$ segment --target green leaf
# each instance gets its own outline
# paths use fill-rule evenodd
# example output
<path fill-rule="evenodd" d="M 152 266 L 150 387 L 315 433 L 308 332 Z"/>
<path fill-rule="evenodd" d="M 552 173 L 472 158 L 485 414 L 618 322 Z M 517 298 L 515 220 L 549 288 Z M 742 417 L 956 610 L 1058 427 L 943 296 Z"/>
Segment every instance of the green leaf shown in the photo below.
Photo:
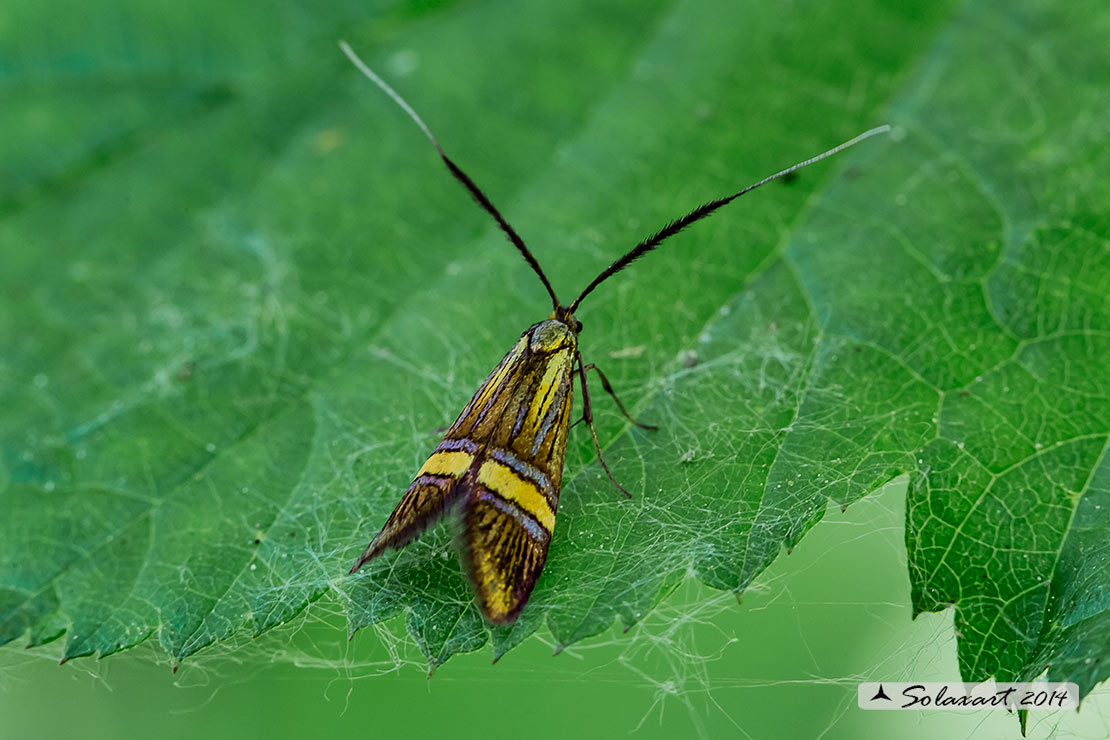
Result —
<path fill-rule="evenodd" d="M 138 3 L 80 19 L 29 6 L 6 10 L 0 196 L 0 339 L 0 640 L 42 644 L 65 635 L 64 657 L 111 654 L 153 636 L 176 662 L 233 633 L 272 630 L 322 596 L 341 602 L 352 630 L 402 615 L 432 666 L 490 642 L 498 656 L 543 626 L 564 646 L 622 622 L 632 626 L 687 574 L 737 594 L 835 505 L 846 506 L 901 473 L 912 475 L 906 534 L 916 610 L 955 608 L 965 677 L 1076 679 L 1086 691 L 1107 677 L 1110 618 L 1110 390 L 1110 244 L 1107 240 L 1107 10 L 1097 3 L 812 3 L 798 9 L 755 3 L 545 1 L 528 7 L 486 0 L 459 4 L 335 4 L 323 11 Z M 489 630 L 474 606 L 444 525 L 350 578 L 344 575 L 454 415 L 519 333 L 549 310 L 539 281 L 442 168 L 410 121 L 348 65 L 334 45 L 342 35 L 403 93 L 527 239 L 564 299 L 640 238 L 665 221 L 884 120 L 898 132 L 745 197 L 600 288 L 581 308 L 583 350 L 657 433 L 630 429 L 604 396 L 597 398 L 598 430 L 617 477 L 637 495 L 627 502 L 607 483 L 580 428 L 572 435 L 555 537 L 545 572 L 524 614 L 512 628 Z"/>

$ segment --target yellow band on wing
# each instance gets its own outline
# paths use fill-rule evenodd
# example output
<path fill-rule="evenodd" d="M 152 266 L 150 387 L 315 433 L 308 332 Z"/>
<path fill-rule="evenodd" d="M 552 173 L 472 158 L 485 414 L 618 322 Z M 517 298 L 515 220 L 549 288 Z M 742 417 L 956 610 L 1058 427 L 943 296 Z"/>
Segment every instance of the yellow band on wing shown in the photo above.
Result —
<path fill-rule="evenodd" d="M 555 516 L 547 500 L 534 483 L 516 474 L 511 468 L 497 461 L 489 460 L 482 463 L 477 480 L 490 490 L 505 499 L 514 503 L 537 520 L 549 533 L 553 532 Z"/>
<path fill-rule="evenodd" d="M 426 474 L 449 476 L 457 478 L 467 471 L 471 465 L 474 458 L 471 453 L 463 451 L 443 451 L 435 453 L 427 460 L 418 473 L 416 477 Z"/>

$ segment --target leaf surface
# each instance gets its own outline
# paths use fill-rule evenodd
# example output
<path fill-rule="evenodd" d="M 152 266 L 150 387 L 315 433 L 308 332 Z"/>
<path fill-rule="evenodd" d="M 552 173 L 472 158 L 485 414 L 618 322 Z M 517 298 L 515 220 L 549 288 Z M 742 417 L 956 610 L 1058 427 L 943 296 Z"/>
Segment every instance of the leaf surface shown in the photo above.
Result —
<path fill-rule="evenodd" d="M 42 644 L 65 634 L 65 656 L 108 655 L 153 636 L 176 662 L 235 632 L 273 629 L 325 594 L 341 601 L 353 630 L 401 615 L 433 665 L 491 642 L 498 656 L 545 624 L 562 646 L 640 617 L 686 574 L 739 593 L 833 505 L 846 506 L 899 474 L 911 474 L 906 537 L 916 610 L 955 608 L 963 675 L 1079 680 L 1084 692 L 1106 677 L 1110 626 L 1110 391 L 1110 245 L 1107 234 L 1107 37 L 1110 15 L 1100 4 L 811 3 L 793 10 L 761 3 L 565 2 L 517 6 L 488 2 L 383 6 L 377 16 L 354 2 L 315 12 L 139 4 L 83 24 L 28 6 L 8 11 L 2 126 L 0 397 L 0 639 Z M 489 630 L 474 606 L 443 526 L 349 578 L 344 575 L 437 440 L 429 430 L 448 423 L 519 332 L 548 311 L 540 283 L 440 166 L 410 122 L 347 65 L 333 43 L 342 34 L 401 90 L 530 244 L 565 301 L 620 252 L 669 219 L 885 120 L 899 132 L 745 197 L 600 288 L 581 308 L 583 350 L 656 433 L 630 429 L 600 393 L 598 428 L 617 477 L 637 495 L 625 502 L 602 477 L 586 434 L 573 435 L 550 561 L 528 607 L 514 627 Z"/>

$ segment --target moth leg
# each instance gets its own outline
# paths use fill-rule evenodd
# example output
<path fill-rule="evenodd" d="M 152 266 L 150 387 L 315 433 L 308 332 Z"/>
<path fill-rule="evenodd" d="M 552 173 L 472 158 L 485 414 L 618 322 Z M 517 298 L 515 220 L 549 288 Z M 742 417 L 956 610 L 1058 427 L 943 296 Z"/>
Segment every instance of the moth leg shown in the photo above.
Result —
<path fill-rule="evenodd" d="M 577 359 L 579 366 L 579 374 L 583 395 L 583 417 L 589 429 L 595 448 L 600 463 L 613 485 L 628 498 L 632 498 L 631 494 L 617 482 L 604 458 L 593 423 L 592 408 L 586 378 L 586 373 L 582 370 L 583 364 L 579 353 Z"/>
<path fill-rule="evenodd" d="M 641 423 L 630 415 L 614 391 L 606 376 L 596 364 L 591 363 L 584 366 L 580 366 L 580 372 L 584 373 L 593 370 L 599 375 L 604 390 L 611 396 L 626 419 L 636 426 L 644 429 L 653 431 L 658 430 L 657 426 Z"/>

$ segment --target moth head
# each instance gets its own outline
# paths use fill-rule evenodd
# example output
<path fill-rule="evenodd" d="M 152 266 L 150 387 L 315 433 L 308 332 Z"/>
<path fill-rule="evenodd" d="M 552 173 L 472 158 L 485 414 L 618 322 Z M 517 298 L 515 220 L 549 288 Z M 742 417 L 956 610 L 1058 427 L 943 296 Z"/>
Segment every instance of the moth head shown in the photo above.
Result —
<path fill-rule="evenodd" d="M 559 305 L 555 309 L 548 319 L 562 323 L 568 328 L 576 334 L 580 333 L 583 327 L 582 322 L 578 320 L 570 309 Z"/>
<path fill-rule="evenodd" d="M 530 328 L 529 348 L 532 353 L 540 355 L 548 355 L 566 349 L 575 349 L 577 344 L 576 334 L 572 328 L 562 321 L 555 319 L 548 319 L 537 324 Z"/>

